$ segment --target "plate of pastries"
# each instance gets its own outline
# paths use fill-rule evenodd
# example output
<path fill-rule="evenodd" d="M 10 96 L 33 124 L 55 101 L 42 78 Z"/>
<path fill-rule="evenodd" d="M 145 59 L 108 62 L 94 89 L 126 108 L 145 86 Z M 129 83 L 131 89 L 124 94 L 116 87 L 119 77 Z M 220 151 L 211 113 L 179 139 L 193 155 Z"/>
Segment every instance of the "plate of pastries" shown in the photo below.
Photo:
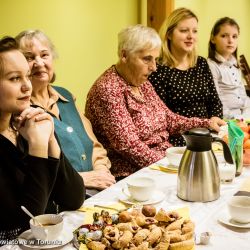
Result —
<path fill-rule="evenodd" d="M 155 207 L 151 205 L 144 205 L 143 207 L 126 210 L 121 211 L 115 214 L 111 214 L 107 211 L 103 210 L 99 213 L 93 213 L 93 224 L 85 224 L 76 229 L 73 233 L 74 235 L 74 244 L 78 249 L 83 244 L 87 247 L 84 249 L 99 250 L 111 250 L 116 249 L 129 250 L 147 250 L 151 249 L 158 250 L 189 250 L 194 248 L 194 223 L 189 219 L 185 219 L 176 211 L 166 211 L 162 208 L 157 211 Z"/>

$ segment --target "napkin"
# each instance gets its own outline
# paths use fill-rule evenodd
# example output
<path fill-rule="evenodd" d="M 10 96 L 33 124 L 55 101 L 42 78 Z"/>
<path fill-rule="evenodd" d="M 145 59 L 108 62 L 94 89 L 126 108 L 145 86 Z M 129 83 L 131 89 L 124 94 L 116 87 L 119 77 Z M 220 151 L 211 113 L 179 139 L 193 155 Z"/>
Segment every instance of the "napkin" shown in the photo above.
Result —
<path fill-rule="evenodd" d="M 238 196 L 236 195 L 241 196 L 250 196 L 250 178 L 246 178 L 248 179 L 245 179 L 241 185 L 239 191 L 234 195 Z"/>
<path fill-rule="evenodd" d="M 84 207 L 85 210 L 86 208 L 86 214 L 84 219 L 84 223 L 82 224 L 92 224 L 93 222 L 93 213 L 96 212 L 102 212 L 100 211 L 104 209 L 103 208 L 95 207 Z M 190 214 L 189 207 L 183 207 L 175 210 L 176 211 L 180 214 L 179 215 L 185 219 L 189 219 L 190 218 Z M 122 209 L 126 208 L 124 204 L 120 203 L 118 203 L 108 206 L 111 207 L 118 209 Z M 79 250 L 88 250 L 88 249 L 86 245 L 81 243 L 80 246 Z M 114 213 L 118 213 L 113 211 L 115 210 L 107 209 L 105 208 L 105 210 L 110 212 L 111 214 Z M 192 250 L 196 249 L 194 248 L 190 249 Z"/>
<path fill-rule="evenodd" d="M 156 165 L 152 165 L 148 168 L 155 170 L 157 170 L 169 173 L 174 174 L 178 172 L 178 169 L 176 168 L 174 168 L 170 166 L 169 167 L 167 166 Z"/>

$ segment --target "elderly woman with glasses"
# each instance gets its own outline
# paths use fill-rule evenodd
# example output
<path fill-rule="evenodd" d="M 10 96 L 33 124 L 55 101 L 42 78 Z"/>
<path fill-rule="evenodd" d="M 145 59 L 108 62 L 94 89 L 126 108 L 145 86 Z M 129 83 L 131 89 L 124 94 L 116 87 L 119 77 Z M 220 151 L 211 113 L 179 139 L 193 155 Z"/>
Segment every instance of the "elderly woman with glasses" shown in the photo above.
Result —
<path fill-rule="evenodd" d="M 169 135 L 177 134 L 195 127 L 210 127 L 218 130 L 220 122 L 224 124 L 221 119 L 217 124 L 208 119 L 189 118 L 178 115 L 172 112 L 161 100 L 148 80 L 148 76 L 156 69 L 156 60 L 159 56 L 161 45 L 161 41 L 155 30 L 141 25 L 136 25 L 123 29 L 118 36 L 118 53 L 119 59 L 117 63 L 105 71 L 96 81 L 88 93 L 85 111 L 86 116 L 90 119 L 96 136 L 108 151 L 108 156 L 112 163 L 111 172 L 116 176 L 117 180 L 129 175 L 143 167 L 145 167 L 159 160 L 165 156 L 165 150 L 173 145 L 168 141 Z"/>

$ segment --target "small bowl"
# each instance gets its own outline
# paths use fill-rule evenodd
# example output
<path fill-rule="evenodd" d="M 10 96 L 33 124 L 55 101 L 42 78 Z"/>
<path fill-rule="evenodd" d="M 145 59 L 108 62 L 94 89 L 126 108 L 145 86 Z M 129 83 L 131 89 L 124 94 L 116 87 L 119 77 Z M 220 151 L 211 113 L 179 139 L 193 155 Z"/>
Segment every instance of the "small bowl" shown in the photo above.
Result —
<path fill-rule="evenodd" d="M 171 165 L 173 165 L 179 167 L 180 163 L 181 160 L 184 152 L 185 152 L 186 148 L 187 147 L 171 147 L 166 150 L 166 156 L 168 159 Z"/>
<path fill-rule="evenodd" d="M 55 214 L 42 214 L 44 215 L 39 215 L 34 217 L 42 224 L 42 227 L 39 225 L 32 219 L 29 221 L 30 225 L 31 231 L 33 235 L 36 239 L 45 240 L 54 240 L 59 236 L 62 231 L 63 227 L 63 219 L 61 215 Z"/>
<path fill-rule="evenodd" d="M 240 223 L 249 223 L 250 221 L 250 197 L 248 196 L 233 196 L 229 202 L 228 205 L 228 209 L 232 219 L 233 220 Z"/>

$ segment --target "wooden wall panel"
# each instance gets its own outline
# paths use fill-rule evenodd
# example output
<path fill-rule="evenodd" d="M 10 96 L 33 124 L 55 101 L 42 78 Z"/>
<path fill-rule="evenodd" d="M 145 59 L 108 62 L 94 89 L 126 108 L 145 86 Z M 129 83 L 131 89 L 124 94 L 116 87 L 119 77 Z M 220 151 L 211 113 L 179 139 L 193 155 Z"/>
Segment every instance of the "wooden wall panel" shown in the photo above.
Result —
<path fill-rule="evenodd" d="M 174 0 L 147 0 L 147 25 L 157 30 L 158 32 L 161 25 L 164 20 L 174 8 Z"/>

